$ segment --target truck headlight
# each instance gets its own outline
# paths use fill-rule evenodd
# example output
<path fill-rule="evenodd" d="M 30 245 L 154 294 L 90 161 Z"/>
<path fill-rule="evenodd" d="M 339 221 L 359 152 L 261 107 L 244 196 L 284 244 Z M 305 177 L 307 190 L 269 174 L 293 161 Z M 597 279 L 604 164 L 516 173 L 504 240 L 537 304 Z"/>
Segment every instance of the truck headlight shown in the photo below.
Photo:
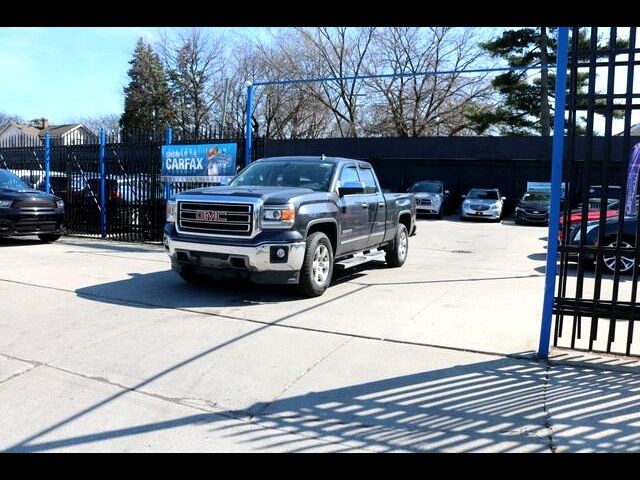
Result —
<path fill-rule="evenodd" d="M 59 209 L 63 209 L 64 207 L 64 201 L 62 200 L 57 200 L 56 203 L 57 208 Z"/>
<path fill-rule="evenodd" d="M 11 200 L 0 200 L 0 208 L 10 208 L 12 204 L 13 201 Z"/>
<path fill-rule="evenodd" d="M 176 208 L 177 208 L 175 200 L 168 200 L 166 206 L 166 222 L 171 223 L 175 223 L 176 219 Z"/>
<path fill-rule="evenodd" d="M 295 208 L 291 205 L 286 205 L 284 206 L 266 206 L 263 208 L 262 219 L 262 228 L 288 228 L 292 227 L 295 221 Z"/>

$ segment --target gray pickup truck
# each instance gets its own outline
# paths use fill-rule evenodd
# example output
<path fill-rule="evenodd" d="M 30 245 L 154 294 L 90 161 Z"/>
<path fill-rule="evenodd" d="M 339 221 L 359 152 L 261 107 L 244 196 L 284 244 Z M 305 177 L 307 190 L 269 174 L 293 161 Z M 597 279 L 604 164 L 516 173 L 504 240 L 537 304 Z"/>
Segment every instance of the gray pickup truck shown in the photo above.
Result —
<path fill-rule="evenodd" d="M 226 186 L 202 188 L 182 192 L 169 200 L 167 206 L 167 221 L 164 232 L 164 244 L 172 263 L 172 269 L 188 282 L 200 282 L 208 277 L 246 277 L 256 283 L 295 284 L 305 296 L 321 296 L 331 282 L 334 268 L 349 268 L 371 260 L 385 260 L 389 267 L 402 267 L 407 257 L 409 236 L 415 233 L 416 208 L 413 194 L 384 194 L 370 163 L 359 160 L 323 157 L 274 157 L 255 161 L 241 172 Z"/>

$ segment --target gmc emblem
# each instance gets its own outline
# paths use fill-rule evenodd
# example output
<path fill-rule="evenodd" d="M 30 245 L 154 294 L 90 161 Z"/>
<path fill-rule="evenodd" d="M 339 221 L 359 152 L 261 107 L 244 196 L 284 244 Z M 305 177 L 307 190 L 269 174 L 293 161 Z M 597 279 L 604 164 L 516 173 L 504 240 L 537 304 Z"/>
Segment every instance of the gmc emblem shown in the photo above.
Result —
<path fill-rule="evenodd" d="M 221 218 L 219 212 L 215 211 L 197 211 L 195 216 L 197 220 L 211 222 L 226 221 L 226 218 Z"/>

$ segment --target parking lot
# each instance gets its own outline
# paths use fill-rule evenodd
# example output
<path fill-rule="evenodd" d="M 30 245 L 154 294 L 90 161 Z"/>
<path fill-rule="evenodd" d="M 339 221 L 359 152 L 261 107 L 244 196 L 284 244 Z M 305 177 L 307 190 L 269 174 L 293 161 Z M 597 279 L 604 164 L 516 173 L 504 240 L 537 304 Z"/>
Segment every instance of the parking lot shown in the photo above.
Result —
<path fill-rule="evenodd" d="M 388 269 L 380 262 L 340 275 L 322 298 L 303 299 L 287 288 L 234 283 L 191 286 L 169 270 L 170 263 L 161 246 L 106 242 L 69 236 L 49 246 L 28 238 L 0 240 L 0 306 L 0 450 L 25 451 L 215 451 L 586 451 L 603 449 L 633 451 L 640 449 L 636 420 L 640 410 L 632 392 L 640 381 L 630 373 L 605 372 L 598 374 L 569 365 L 549 367 L 526 357 L 537 349 L 544 282 L 546 228 L 516 226 L 510 218 L 499 223 L 462 222 L 452 217 L 441 220 L 419 220 L 417 235 L 411 238 L 408 262 L 400 269 Z M 622 406 L 627 417 L 615 420 Z M 619 399 L 609 410 L 607 401 Z"/>

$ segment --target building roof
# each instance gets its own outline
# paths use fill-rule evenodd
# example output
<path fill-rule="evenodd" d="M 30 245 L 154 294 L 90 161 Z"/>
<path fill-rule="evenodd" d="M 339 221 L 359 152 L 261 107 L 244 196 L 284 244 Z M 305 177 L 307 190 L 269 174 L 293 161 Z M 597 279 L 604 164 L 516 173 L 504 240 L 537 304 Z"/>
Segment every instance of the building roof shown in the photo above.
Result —
<path fill-rule="evenodd" d="M 52 136 L 61 136 L 66 134 L 84 125 L 77 123 L 75 124 L 52 125 L 42 130 L 37 129 L 40 136 L 44 136 L 45 133 L 49 133 Z"/>
<path fill-rule="evenodd" d="M 12 126 L 18 130 L 21 134 L 29 136 L 38 136 L 40 130 L 32 126 L 27 124 L 23 124 L 16 121 L 9 121 L 0 127 L 0 135 L 10 128 Z"/>

